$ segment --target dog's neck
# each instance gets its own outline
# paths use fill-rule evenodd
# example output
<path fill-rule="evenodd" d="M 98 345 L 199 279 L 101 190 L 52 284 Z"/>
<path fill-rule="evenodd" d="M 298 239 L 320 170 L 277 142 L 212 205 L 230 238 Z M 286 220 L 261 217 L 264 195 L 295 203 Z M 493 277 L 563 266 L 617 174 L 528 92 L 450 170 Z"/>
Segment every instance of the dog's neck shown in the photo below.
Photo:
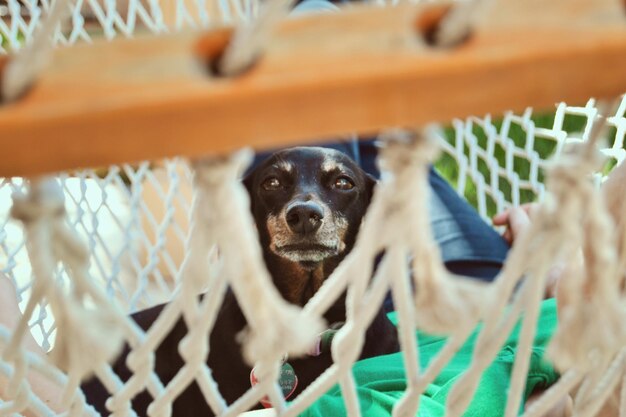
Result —
<path fill-rule="evenodd" d="M 340 260 L 331 258 L 312 267 L 305 267 L 296 262 L 293 262 L 272 254 L 266 254 L 265 258 L 266 264 L 277 288 L 283 297 L 291 303 L 302 306 L 318 291 L 322 284 L 337 266 Z"/>

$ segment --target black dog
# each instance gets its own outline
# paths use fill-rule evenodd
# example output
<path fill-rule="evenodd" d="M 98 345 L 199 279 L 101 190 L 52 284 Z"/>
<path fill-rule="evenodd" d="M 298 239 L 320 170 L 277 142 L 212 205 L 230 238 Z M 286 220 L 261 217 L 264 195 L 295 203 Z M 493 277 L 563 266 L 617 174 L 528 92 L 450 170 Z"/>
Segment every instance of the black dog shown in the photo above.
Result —
<path fill-rule="evenodd" d="M 257 226 L 266 264 L 277 288 L 287 301 L 302 306 L 309 300 L 354 245 L 359 227 L 372 195 L 375 180 L 366 174 L 346 155 L 330 149 L 301 147 L 281 151 L 271 156 L 245 178 L 244 183 L 250 195 L 252 212 Z M 210 338 L 211 351 L 207 362 L 225 400 L 230 404 L 250 388 L 251 368 L 244 363 L 237 335 L 246 327 L 246 320 L 233 294 L 229 292 L 226 296 Z M 376 356 L 397 352 L 399 348 L 396 330 L 381 308 L 368 330 L 361 358 Z M 155 371 L 166 385 L 184 365 L 178 351 L 178 344 L 187 331 L 182 318 L 157 349 Z M 289 399 L 292 399 L 332 364 L 331 352 L 326 348 L 316 356 L 288 359 L 299 381 Z M 212 415 L 197 384 L 193 383 L 174 403 L 174 417 Z M 108 414 L 104 406 L 108 394 L 100 382 L 94 379 L 82 385 L 89 403 L 104 415 Z M 324 316 L 329 324 L 342 323 L 345 319 L 345 301 L 342 296 Z M 132 316 L 142 328 L 148 329 L 162 309 L 162 305 Z M 153 399 L 144 391 L 133 400 L 133 407 L 140 416 L 147 415 L 147 407 Z M 114 370 L 124 381 L 132 376 L 125 365 L 126 349 L 114 365 Z"/>

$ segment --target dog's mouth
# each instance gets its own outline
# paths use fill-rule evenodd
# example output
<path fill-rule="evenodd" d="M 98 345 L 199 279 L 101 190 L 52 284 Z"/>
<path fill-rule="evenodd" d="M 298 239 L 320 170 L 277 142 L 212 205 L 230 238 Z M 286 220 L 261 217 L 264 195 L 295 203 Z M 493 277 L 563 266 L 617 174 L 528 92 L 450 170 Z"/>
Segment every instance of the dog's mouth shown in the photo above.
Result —
<path fill-rule="evenodd" d="M 285 258 L 293 262 L 297 262 L 303 264 L 304 266 L 317 264 L 318 263 L 329 257 L 337 255 L 339 252 L 339 245 L 314 243 L 296 243 L 294 244 L 286 244 L 276 248 L 276 253 L 280 256 Z"/>
<path fill-rule="evenodd" d="M 280 247 L 277 249 L 284 251 L 337 251 L 337 245 L 330 244 L 310 243 L 297 243 L 295 244 L 287 244 Z"/>

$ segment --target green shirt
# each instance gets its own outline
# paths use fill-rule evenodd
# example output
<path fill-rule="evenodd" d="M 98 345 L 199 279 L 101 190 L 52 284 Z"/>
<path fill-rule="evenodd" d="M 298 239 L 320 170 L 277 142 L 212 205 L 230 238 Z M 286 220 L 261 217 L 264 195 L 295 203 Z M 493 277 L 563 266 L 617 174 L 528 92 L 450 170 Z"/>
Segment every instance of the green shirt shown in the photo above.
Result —
<path fill-rule="evenodd" d="M 397 353 L 368 359 L 356 363 L 353 368 L 363 416 L 391 416 L 393 406 L 406 390 L 406 384 L 402 353 Z M 519 324 L 518 324 L 490 366 L 485 371 L 475 396 L 464 416 L 501 417 L 504 413 L 508 388 L 519 336 Z M 535 389 L 544 388 L 554 383 L 558 378 L 558 374 L 543 358 L 544 352 L 557 323 L 556 299 L 549 299 L 542 303 L 532 354 L 525 392 L 524 401 Z M 473 348 L 479 325 L 472 335 L 434 381 L 430 384 L 421 398 L 418 416 L 435 417 L 444 415 L 446 398 L 449 392 L 471 361 Z M 339 386 L 337 384 L 300 416 L 338 417 L 346 414 Z M 446 338 L 417 332 L 416 336 L 419 343 L 420 361 L 422 369 L 434 358 L 446 342 Z M 389 317 L 396 325 L 397 319 L 393 312 Z"/>

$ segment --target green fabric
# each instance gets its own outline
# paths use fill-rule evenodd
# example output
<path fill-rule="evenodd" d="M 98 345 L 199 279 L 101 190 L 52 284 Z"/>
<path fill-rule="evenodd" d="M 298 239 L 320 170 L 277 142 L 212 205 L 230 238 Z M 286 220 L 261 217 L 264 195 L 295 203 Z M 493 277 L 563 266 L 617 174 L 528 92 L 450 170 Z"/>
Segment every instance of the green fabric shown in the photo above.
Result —
<path fill-rule="evenodd" d="M 364 416 L 390 416 L 394 404 L 403 394 L 406 387 L 405 375 L 401 353 L 366 359 L 356 363 L 352 369 L 356 380 L 362 412 Z M 464 416 L 497 417 L 503 416 L 509 382 L 519 335 L 519 324 L 509 337 L 494 361 L 484 373 L 476 394 Z M 524 400 L 535 389 L 544 388 L 554 383 L 558 378 L 556 371 L 542 358 L 546 347 L 557 323 L 556 303 L 553 298 L 542 303 L 530 365 Z M 456 355 L 427 389 L 421 398 L 418 416 L 435 417 L 444 415 L 446 397 L 453 386 L 470 362 L 478 327 Z M 313 417 L 331 417 L 342 416 L 347 413 L 337 384 L 300 416 Z M 422 369 L 430 362 L 445 344 L 445 338 L 417 332 L 417 336 L 419 343 L 420 361 Z M 389 317 L 396 325 L 396 317 L 393 312 Z"/>

